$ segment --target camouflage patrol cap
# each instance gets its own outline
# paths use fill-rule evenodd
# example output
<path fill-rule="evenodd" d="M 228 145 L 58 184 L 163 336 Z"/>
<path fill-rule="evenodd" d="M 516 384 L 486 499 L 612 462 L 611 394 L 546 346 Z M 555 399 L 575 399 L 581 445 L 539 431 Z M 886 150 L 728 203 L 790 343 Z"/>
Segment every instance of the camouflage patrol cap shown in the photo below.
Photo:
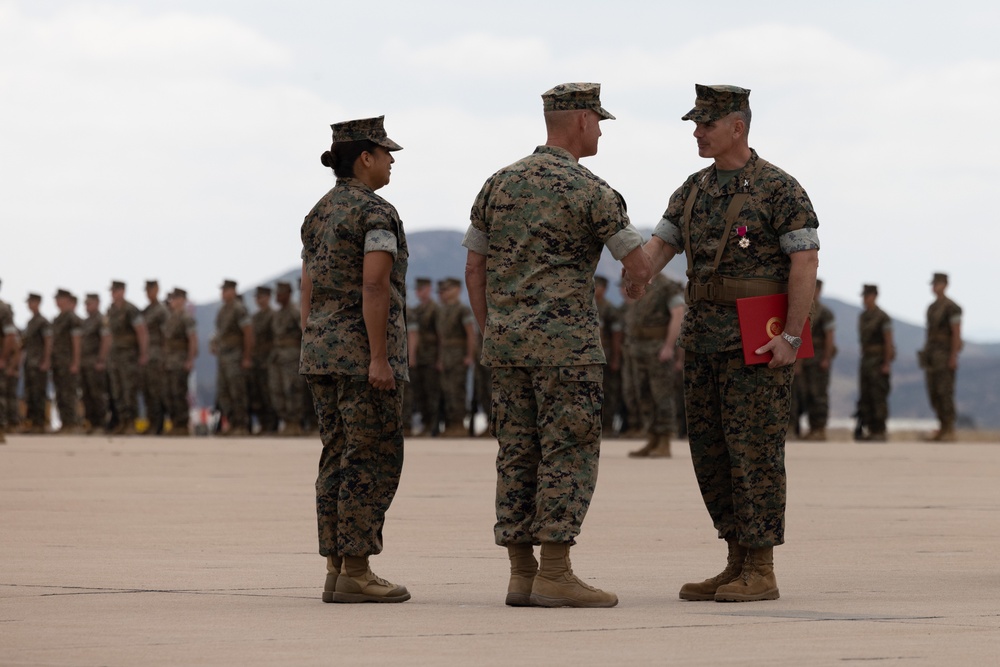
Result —
<path fill-rule="evenodd" d="M 695 107 L 680 119 L 685 120 L 691 120 L 697 122 L 708 122 L 720 119 L 733 112 L 749 110 L 749 96 L 751 90 L 729 85 L 717 85 L 711 86 L 696 84 L 696 98 Z"/>
<path fill-rule="evenodd" d="M 443 288 L 460 287 L 462 286 L 462 282 L 459 278 L 453 277 L 447 277 L 438 284 Z"/>
<path fill-rule="evenodd" d="M 29 302 L 32 301 L 41 301 L 42 299 L 41 295 L 40 295 L 36 293 L 29 293 L 27 299 L 25 300 Z"/>
<path fill-rule="evenodd" d="M 948 284 L 948 275 L 944 273 L 934 273 L 933 275 L 932 284 L 937 283 L 941 283 Z"/>
<path fill-rule="evenodd" d="M 119 289 L 124 290 L 126 287 L 125 281 L 113 280 L 110 289 L 113 290 Z"/>
<path fill-rule="evenodd" d="M 145 285 L 146 289 L 157 288 L 158 286 L 158 281 L 154 279 L 155 280 L 146 280 Z"/>
<path fill-rule="evenodd" d="M 292 288 L 290 283 L 285 281 L 278 281 L 276 284 L 276 290 L 279 292 L 291 292 Z"/>
<path fill-rule="evenodd" d="M 235 290 L 237 286 L 237 282 L 233 280 L 229 279 L 224 279 L 222 286 L 221 284 L 221 289 L 230 289 L 230 288 Z"/>
<path fill-rule="evenodd" d="M 429 286 L 432 284 L 432 280 L 428 277 L 419 277 L 415 279 L 415 284 L 417 288 Z"/>
<path fill-rule="evenodd" d="M 863 287 L 862 297 L 870 294 L 874 295 L 878 295 L 878 289 L 876 285 L 869 284 L 865 284 Z"/>
<path fill-rule="evenodd" d="M 333 143 L 369 140 L 391 151 L 401 150 L 402 146 L 389 139 L 383 126 L 384 115 L 378 117 L 346 121 L 331 125 Z"/>
<path fill-rule="evenodd" d="M 601 106 L 600 95 L 601 83 L 564 83 L 556 86 L 542 94 L 544 111 L 556 111 L 586 109 L 590 109 L 594 111 L 603 119 L 615 120 L 615 117 Z"/>
<path fill-rule="evenodd" d="M 267 286 L 258 286 L 256 289 L 256 296 L 271 296 L 272 292 L 271 288 Z"/>
<path fill-rule="evenodd" d="M 60 298 L 65 297 L 72 298 L 72 293 L 67 290 L 63 288 L 58 288 L 54 298 Z"/>
<path fill-rule="evenodd" d="M 183 288 L 175 287 L 170 296 L 178 298 L 182 298 L 187 299 L 187 292 Z"/>
<path fill-rule="evenodd" d="M 87 293 L 85 297 L 88 301 L 92 300 L 96 301 L 100 301 L 100 297 L 99 294 L 95 293 Z"/>

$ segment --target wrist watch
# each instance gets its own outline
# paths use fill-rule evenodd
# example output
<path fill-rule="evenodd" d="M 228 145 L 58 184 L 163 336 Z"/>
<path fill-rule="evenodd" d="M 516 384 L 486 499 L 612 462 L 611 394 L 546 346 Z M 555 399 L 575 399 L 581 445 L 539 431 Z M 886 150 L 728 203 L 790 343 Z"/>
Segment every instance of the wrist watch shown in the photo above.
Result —
<path fill-rule="evenodd" d="M 788 342 L 791 347 L 795 350 L 798 350 L 802 343 L 802 337 L 793 336 L 789 334 L 784 330 L 781 335 L 784 340 Z"/>

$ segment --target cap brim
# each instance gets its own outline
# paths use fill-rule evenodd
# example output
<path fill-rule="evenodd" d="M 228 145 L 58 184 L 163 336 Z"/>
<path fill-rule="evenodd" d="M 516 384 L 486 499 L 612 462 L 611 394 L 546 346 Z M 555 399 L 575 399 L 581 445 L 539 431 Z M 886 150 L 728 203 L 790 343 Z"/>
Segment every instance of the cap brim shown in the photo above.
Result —
<path fill-rule="evenodd" d="M 708 111 L 706 109 L 695 107 L 688 112 L 688 113 L 681 117 L 683 121 L 691 120 L 695 122 L 709 122 L 719 119 Z"/>
<path fill-rule="evenodd" d="M 601 117 L 602 120 L 616 120 L 616 117 L 602 107 L 598 107 L 593 110 Z"/>
<path fill-rule="evenodd" d="M 396 151 L 401 150 L 404 148 L 398 144 L 387 137 L 386 138 L 377 142 L 376 143 L 389 151 Z"/>

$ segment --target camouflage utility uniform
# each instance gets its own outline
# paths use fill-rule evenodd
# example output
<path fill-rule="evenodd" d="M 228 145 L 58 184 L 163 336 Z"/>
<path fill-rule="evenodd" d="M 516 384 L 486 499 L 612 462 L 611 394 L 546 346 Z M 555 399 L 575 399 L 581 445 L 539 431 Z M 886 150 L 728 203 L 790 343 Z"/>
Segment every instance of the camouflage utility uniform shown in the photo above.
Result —
<path fill-rule="evenodd" d="M 602 413 L 602 432 L 606 435 L 614 434 L 614 418 L 621 411 L 622 401 L 622 342 L 623 330 L 620 309 L 604 297 L 597 301 L 598 320 L 602 346 L 607 360 L 603 368 L 603 380 L 604 402 Z"/>
<path fill-rule="evenodd" d="M 602 348 L 594 292 L 594 275 L 604 244 L 618 260 L 641 245 L 641 237 L 629 223 L 623 200 L 609 185 L 578 162 L 569 151 L 553 146 L 539 146 L 531 155 L 497 172 L 486 181 L 474 204 L 463 245 L 486 258 L 486 319 L 482 362 L 493 369 L 493 399 L 489 430 L 498 440 L 495 541 L 500 545 L 555 543 L 574 544 L 590 504 L 597 478 L 601 433 L 604 352 Z"/>
<path fill-rule="evenodd" d="M 84 412 L 84 416 L 91 429 L 104 429 L 107 425 L 108 401 L 108 375 L 100 357 L 103 338 L 111 335 L 106 317 L 98 312 L 84 319 L 81 326 L 81 365 L 80 374 Z"/>
<path fill-rule="evenodd" d="M 823 367 L 824 360 L 832 363 L 832 359 L 826 359 L 826 337 L 833 335 L 835 324 L 833 312 L 821 302 L 816 300 L 810 322 L 810 327 L 815 356 L 798 360 L 795 374 L 793 400 L 791 415 L 793 426 L 797 426 L 798 417 L 803 411 L 807 413 L 810 433 L 815 434 L 821 433 L 826 429 L 829 412 L 829 398 L 830 366 Z"/>
<path fill-rule="evenodd" d="M 250 413 L 257 417 L 262 433 L 274 433 L 277 429 L 277 418 L 271 398 L 269 378 L 271 357 L 274 347 L 273 320 L 275 311 L 268 308 L 259 310 L 251 317 L 254 336 L 254 346 L 252 356 L 252 365 L 249 371 L 248 388 L 248 401 Z"/>
<path fill-rule="evenodd" d="M 149 424 L 147 433 L 157 434 L 163 431 L 165 396 L 166 389 L 165 385 L 166 377 L 164 362 L 164 327 L 169 315 L 167 307 L 159 301 L 154 301 L 144 309 L 143 316 L 148 332 L 148 360 L 146 366 L 142 368 L 140 373 L 147 420 Z"/>
<path fill-rule="evenodd" d="M 12 369 L 9 365 L 13 364 L 13 354 L 11 350 L 6 349 L 8 339 L 16 337 L 18 333 L 13 317 L 12 308 L 5 302 L 0 299 L 0 355 L 10 354 L 0 359 L 0 398 L 0 439 L 8 429 L 8 407 L 7 390 L 8 378 Z"/>
<path fill-rule="evenodd" d="M 23 393 L 26 406 L 26 417 L 33 429 L 44 429 L 47 424 L 46 409 L 48 377 L 48 370 L 42 370 L 41 366 L 44 359 L 46 340 L 53 335 L 49 320 L 40 314 L 36 314 L 29 321 L 22 334 L 22 346 L 24 363 L 23 372 Z"/>
<path fill-rule="evenodd" d="M 307 390 L 304 378 L 299 374 L 299 366 L 302 336 L 300 310 L 298 304 L 291 302 L 286 306 L 275 310 L 271 321 L 273 342 L 269 365 L 268 378 L 272 406 L 277 416 L 284 424 L 285 432 L 291 434 L 298 433 L 301 426 L 303 397 Z"/>
<path fill-rule="evenodd" d="M 249 407 L 247 389 L 247 373 L 243 366 L 245 350 L 244 328 L 251 325 L 251 319 L 245 306 L 239 298 L 235 298 L 232 302 L 223 304 L 217 314 L 216 321 L 216 336 L 218 371 L 217 392 L 219 405 L 228 420 L 232 430 L 239 432 L 248 428 L 249 420 Z"/>
<path fill-rule="evenodd" d="M 684 349 L 685 405 L 692 458 L 701 493 L 720 537 L 756 550 L 784 543 L 786 483 L 784 460 L 785 435 L 788 426 L 793 365 L 769 369 L 767 364 L 745 365 L 738 319 L 734 300 L 689 298 L 679 344 Z M 791 175 L 761 160 L 753 150 L 749 162 L 722 184 L 713 165 L 695 173 L 674 193 L 654 234 L 678 252 L 691 251 L 689 279 L 696 284 L 718 283 L 721 276 L 737 280 L 760 279 L 774 282 L 776 292 L 788 281 L 791 253 L 819 248 L 817 219 L 807 193 Z M 728 238 L 723 239 L 726 212 L 735 194 L 748 194 Z M 691 209 L 689 226 L 684 221 L 689 195 L 697 185 L 698 190 Z M 717 270 L 712 269 L 720 242 L 725 245 Z"/>
<path fill-rule="evenodd" d="M 861 312 L 858 322 L 861 351 L 859 378 L 859 392 L 858 415 L 861 422 L 870 434 L 878 436 L 886 434 L 886 422 L 888 418 L 888 397 L 891 390 L 891 375 L 883 372 L 886 348 L 885 332 L 892 329 L 892 322 L 889 316 L 877 306 L 869 310 L 865 309 Z"/>
<path fill-rule="evenodd" d="M 128 430 L 133 427 L 137 413 L 137 393 L 139 381 L 139 343 L 136 327 L 143 326 L 145 322 L 139 308 L 126 300 L 121 306 L 112 303 L 107 312 L 108 325 L 111 332 L 112 342 L 108 362 L 108 373 L 110 380 L 111 399 L 116 412 L 119 427 Z"/>
<path fill-rule="evenodd" d="M 79 426 L 79 416 L 78 411 L 80 378 L 79 369 L 72 370 L 74 338 L 82 337 L 82 321 L 75 312 L 67 311 L 59 314 L 52 322 L 52 375 L 56 404 L 63 429 L 71 430 Z"/>
<path fill-rule="evenodd" d="M 632 360 L 634 390 L 640 398 L 641 420 L 644 431 L 654 435 L 676 435 L 676 415 L 674 395 L 674 360 L 665 363 L 659 360 L 660 351 L 664 346 L 672 316 L 671 310 L 684 304 L 683 286 L 659 273 L 647 287 L 645 295 L 634 304 L 632 317 L 636 320 L 630 334 L 630 353 Z"/>
<path fill-rule="evenodd" d="M 312 283 L 311 305 L 303 337 L 300 372 L 308 377 L 323 445 L 316 485 L 319 552 L 325 556 L 366 556 L 382 552 L 382 530 L 386 513 L 398 487 L 403 460 L 402 383 L 409 378 L 404 313 L 408 252 L 402 223 L 394 207 L 356 178 L 338 179 L 334 188 L 318 202 L 305 220 L 301 230 L 303 266 Z M 390 293 L 386 349 L 397 387 L 393 390 L 377 390 L 369 384 L 370 347 L 363 315 L 362 277 L 364 257 L 369 252 L 387 252 L 394 257 L 390 278 Z"/>
<path fill-rule="evenodd" d="M 444 405 L 444 418 L 446 429 L 450 434 L 463 429 L 463 421 L 467 411 L 468 375 L 469 367 L 465 362 L 468 356 L 469 343 L 467 327 L 473 327 L 474 319 L 470 308 L 462 303 L 449 304 L 443 303 L 438 305 L 436 329 L 440 340 L 440 387 Z"/>
<path fill-rule="evenodd" d="M 413 411 L 420 413 L 425 435 L 437 435 L 440 419 L 439 411 L 441 399 L 441 375 L 438 369 L 439 349 L 439 336 L 437 326 L 437 316 L 438 304 L 433 301 L 416 305 L 412 309 L 412 319 L 408 322 L 408 326 L 414 326 L 417 332 L 418 340 L 416 352 L 416 365 L 410 369 L 411 379 L 406 391 L 413 395 Z"/>
<path fill-rule="evenodd" d="M 173 433 L 185 433 L 189 427 L 190 417 L 190 407 L 188 399 L 190 371 L 185 367 L 190 353 L 190 337 L 196 334 L 197 326 L 194 317 L 188 312 L 171 312 L 163 327 L 164 346 L 165 390 L 166 411 L 169 416 Z"/>
<path fill-rule="evenodd" d="M 940 432 L 954 431 L 956 421 L 955 392 L 956 370 L 950 366 L 949 360 L 953 350 L 953 325 L 961 322 L 962 308 L 946 296 L 942 296 L 929 306 L 927 313 L 927 337 L 922 358 L 929 401 L 941 425 Z"/>

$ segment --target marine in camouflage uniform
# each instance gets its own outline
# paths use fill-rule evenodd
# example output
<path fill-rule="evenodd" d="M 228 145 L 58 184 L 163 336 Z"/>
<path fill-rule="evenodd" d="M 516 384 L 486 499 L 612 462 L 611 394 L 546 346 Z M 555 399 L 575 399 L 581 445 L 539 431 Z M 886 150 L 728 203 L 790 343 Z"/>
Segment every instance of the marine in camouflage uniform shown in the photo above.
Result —
<path fill-rule="evenodd" d="M 413 411 L 420 414 L 423 427 L 422 435 L 426 436 L 437 435 L 440 421 L 439 413 L 441 398 L 441 377 L 438 365 L 440 343 L 437 328 L 437 318 L 438 304 L 432 299 L 432 282 L 430 278 L 420 277 L 415 281 L 418 303 L 410 309 L 410 313 L 407 318 L 409 353 L 411 360 L 409 372 L 410 381 L 404 390 L 405 394 L 411 396 L 409 411 L 404 403 L 404 428 L 411 425 Z"/>
<path fill-rule="evenodd" d="M 5 436 L 8 428 L 7 379 L 9 375 L 9 365 L 13 361 L 18 334 L 14 321 L 12 309 L 8 303 L 0 300 L 0 444 L 7 442 Z"/>
<path fill-rule="evenodd" d="M 809 431 L 802 439 L 810 441 L 825 441 L 829 409 L 829 394 L 830 372 L 832 360 L 835 355 L 835 319 L 832 311 L 820 301 L 822 281 L 817 280 L 812 315 L 810 319 L 811 332 L 815 353 L 813 357 L 800 359 L 796 365 L 791 416 L 793 422 L 790 426 L 798 426 L 799 415 L 804 411 L 808 414 Z"/>
<path fill-rule="evenodd" d="M 283 423 L 282 434 L 286 436 L 297 436 L 302 434 L 302 423 L 301 408 L 303 396 L 309 392 L 305 380 L 299 372 L 299 365 L 302 335 L 301 322 L 301 311 L 298 304 L 291 300 L 291 284 L 287 282 L 278 282 L 276 286 L 276 297 L 279 307 L 274 311 L 271 321 L 273 345 L 270 357 L 268 379 L 270 387 L 271 403 L 279 420 Z"/>
<path fill-rule="evenodd" d="M 81 324 L 81 381 L 84 416 L 87 423 L 87 434 L 97 429 L 103 429 L 107 426 L 109 393 L 108 386 L 107 360 L 111 344 L 111 333 L 107 319 L 100 311 L 100 298 L 97 293 L 86 294 L 85 305 L 87 316 Z"/>
<path fill-rule="evenodd" d="M 218 362 L 217 401 L 230 426 L 222 435 L 244 436 L 249 434 L 249 404 L 247 392 L 247 371 L 252 367 L 253 338 L 252 321 L 245 306 L 236 293 L 237 282 L 226 279 L 222 286 L 222 304 L 216 316 L 215 342 Z"/>
<path fill-rule="evenodd" d="M 597 152 L 600 120 L 614 118 L 600 106 L 600 84 L 583 83 L 558 85 L 542 95 L 548 139 L 530 155 L 490 176 L 477 196 L 463 245 L 469 249 L 466 276 L 470 302 L 484 336 L 483 363 L 493 368 L 493 401 L 489 432 L 498 439 L 495 542 L 507 547 L 512 569 L 506 604 L 521 605 L 608 607 L 617 604 L 617 596 L 583 585 L 570 569 L 568 551 L 579 533 L 597 481 L 602 422 L 604 352 L 601 343 L 593 279 L 604 246 L 645 282 L 649 270 L 639 234 L 629 222 L 623 198 L 578 161 Z M 532 544 L 541 544 L 541 569 L 535 572 Z"/>
<path fill-rule="evenodd" d="M 59 289 L 54 297 L 60 313 L 52 322 L 52 354 L 51 358 L 52 376 L 56 403 L 61 423 L 59 433 L 72 434 L 80 432 L 79 409 L 80 370 L 82 347 L 82 321 L 75 312 L 76 299 L 68 290 Z"/>
<path fill-rule="evenodd" d="M 632 354 L 634 391 L 644 399 L 640 405 L 645 409 L 641 416 L 644 430 L 651 435 L 645 446 L 630 453 L 630 457 L 670 458 L 671 454 L 670 437 L 676 433 L 675 386 L 674 378 L 677 361 L 675 350 L 685 308 L 683 288 L 681 284 L 668 278 L 661 273 L 656 276 L 645 289 L 645 295 L 635 303 L 633 313 L 635 325 L 631 332 L 630 356 Z"/>
<path fill-rule="evenodd" d="M 278 420 L 271 400 L 269 379 L 270 361 L 274 345 L 273 323 L 274 311 L 271 306 L 272 289 L 266 286 L 259 286 L 256 291 L 257 311 L 252 315 L 253 343 L 252 365 L 248 375 L 248 399 L 250 414 L 256 417 L 259 424 L 261 434 L 273 434 L 277 432 Z"/>
<path fill-rule="evenodd" d="M 891 364 L 895 357 L 892 322 L 890 317 L 876 305 L 878 291 L 876 285 L 863 285 L 864 308 L 859 317 L 858 324 L 861 353 L 859 376 L 859 390 L 858 417 L 863 428 L 860 440 L 883 442 L 887 440 L 886 423 L 888 416 L 888 397 L 891 390 Z"/>
<path fill-rule="evenodd" d="M 731 86 L 696 86 L 696 106 L 682 118 L 696 122 L 695 135 L 700 157 L 714 158 L 714 164 L 690 176 L 672 195 L 665 213 L 646 246 L 658 270 L 678 253 L 686 254 L 688 262 L 687 309 L 679 341 L 684 350 L 685 402 L 692 459 L 703 499 L 720 538 L 726 540 L 730 554 L 724 572 L 706 581 L 683 585 L 679 597 L 688 600 L 737 601 L 775 599 L 779 594 L 773 570 L 773 547 L 784 542 L 786 484 L 784 454 L 794 362 L 801 339 L 787 332 L 802 332 L 812 302 L 819 245 L 817 218 L 806 192 L 792 176 L 761 159 L 747 142 L 750 121 L 749 90 Z M 768 364 L 745 365 L 735 299 L 788 291 L 789 303 L 784 334 L 772 338 L 761 350 L 772 355 Z"/>
<path fill-rule="evenodd" d="M 456 278 L 446 278 L 439 283 L 440 304 L 436 310 L 436 328 L 440 344 L 438 367 L 440 374 L 441 393 L 443 398 L 445 429 L 441 434 L 445 437 L 462 437 L 467 434 L 462 423 L 467 412 L 468 372 L 474 365 L 477 345 L 473 314 L 470 308 L 459 301 L 461 281 Z"/>
<path fill-rule="evenodd" d="M 644 403 L 648 403 L 649 396 L 640 396 L 637 392 L 635 357 L 633 353 L 636 318 L 635 300 L 625 294 L 619 311 L 622 333 L 621 356 L 622 360 L 621 373 L 622 415 L 621 436 L 625 438 L 638 438 L 644 435 L 643 426 L 641 422 L 642 407 Z"/>
<path fill-rule="evenodd" d="M 598 275 L 595 279 L 595 296 L 602 347 L 606 360 L 603 370 L 603 381 L 604 401 L 602 413 L 602 432 L 606 437 L 615 433 L 615 418 L 621 409 L 622 403 L 622 349 L 623 329 L 619 309 L 605 297 L 609 281 L 606 277 Z"/>
<path fill-rule="evenodd" d="M 125 299 L 125 282 L 113 281 L 111 288 L 112 301 L 107 313 L 108 326 L 111 332 L 111 345 L 108 363 L 112 404 L 118 421 L 113 433 L 130 435 L 135 433 L 135 419 L 137 415 L 137 391 L 139 386 L 140 370 L 148 361 L 148 334 L 145 322 L 139 309 Z"/>
<path fill-rule="evenodd" d="M 170 313 L 163 327 L 164 343 L 164 366 L 166 375 L 165 390 L 166 408 L 171 424 L 170 436 L 190 435 L 189 377 L 198 351 L 197 322 L 188 310 L 187 291 L 176 287 L 168 297 Z"/>
<path fill-rule="evenodd" d="M 407 333 L 405 329 L 407 246 L 403 225 L 395 208 L 374 192 L 389 182 L 393 151 L 402 148 L 387 137 L 381 117 L 332 124 L 333 145 L 322 157 L 323 164 L 334 169 L 337 184 L 312 208 L 301 227 L 303 269 L 302 288 L 304 326 L 300 370 L 308 379 L 323 445 L 316 484 L 317 517 L 320 554 L 327 557 L 328 574 L 323 596 L 325 602 L 403 602 L 411 597 L 407 590 L 372 574 L 368 557 L 382 552 L 384 519 L 398 486 L 403 463 L 402 386 L 408 379 Z"/>
<path fill-rule="evenodd" d="M 142 311 L 148 334 L 148 359 L 146 365 L 141 368 L 140 374 L 142 391 L 148 424 L 146 434 L 163 434 L 164 412 L 166 400 L 166 375 L 164 361 L 164 327 L 169 315 L 169 310 L 159 299 L 159 286 L 157 280 L 148 280 L 145 285 L 149 305 Z"/>
<path fill-rule="evenodd" d="M 927 309 L 927 336 L 925 346 L 920 356 L 921 366 L 924 370 L 929 401 L 940 423 L 939 429 L 929 435 L 928 439 L 933 441 L 952 442 L 956 440 L 955 382 L 959 354 L 963 345 L 961 334 L 962 308 L 944 294 L 948 285 L 948 274 L 935 273 L 931 285 L 937 299 Z"/>
<path fill-rule="evenodd" d="M 22 344 L 24 364 L 24 376 L 23 393 L 26 406 L 26 418 L 30 425 L 26 426 L 25 432 L 34 433 L 45 433 L 48 422 L 46 413 L 47 391 L 52 349 L 52 332 L 50 322 L 39 311 L 41 296 L 37 294 L 30 294 L 26 302 L 32 315 L 22 334 Z"/>

